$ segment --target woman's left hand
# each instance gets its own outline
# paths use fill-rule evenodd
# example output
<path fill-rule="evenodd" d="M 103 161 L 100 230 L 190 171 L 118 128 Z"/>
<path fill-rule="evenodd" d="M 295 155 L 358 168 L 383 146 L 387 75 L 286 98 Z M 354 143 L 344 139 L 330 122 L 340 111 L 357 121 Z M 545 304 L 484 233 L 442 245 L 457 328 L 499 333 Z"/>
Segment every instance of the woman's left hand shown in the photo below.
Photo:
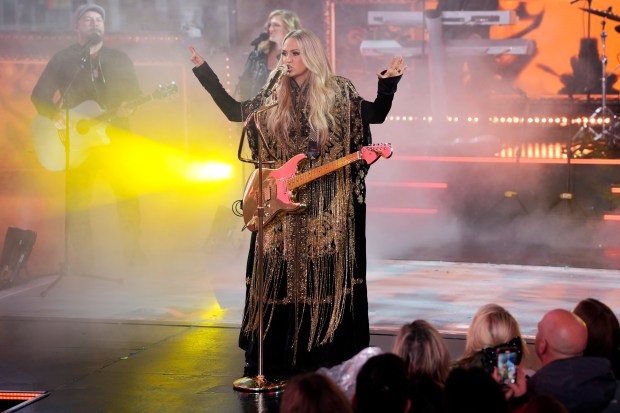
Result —
<path fill-rule="evenodd" d="M 379 78 L 383 79 L 391 77 L 401 76 L 405 72 L 408 67 L 405 63 L 402 55 L 397 57 L 392 57 L 389 65 L 388 69 L 382 72 L 378 72 L 377 75 Z"/>

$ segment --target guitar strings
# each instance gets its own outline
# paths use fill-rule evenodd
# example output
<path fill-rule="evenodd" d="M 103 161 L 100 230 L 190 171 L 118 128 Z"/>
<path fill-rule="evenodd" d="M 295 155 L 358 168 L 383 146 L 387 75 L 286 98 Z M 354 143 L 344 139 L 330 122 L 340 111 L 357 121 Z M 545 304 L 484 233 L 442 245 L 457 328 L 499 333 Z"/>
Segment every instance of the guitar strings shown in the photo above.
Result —
<path fill-rule="evenodd" d="M 102 68 L 100 54 L 96 54 L 96 63 L 93 67 L 93 59 L 90 59 L 91 73 L 91 80 L 93 83 L 97 80 L 100 80 L 103 85 L 107 84 L 106 83 L 105 77 Z"/>

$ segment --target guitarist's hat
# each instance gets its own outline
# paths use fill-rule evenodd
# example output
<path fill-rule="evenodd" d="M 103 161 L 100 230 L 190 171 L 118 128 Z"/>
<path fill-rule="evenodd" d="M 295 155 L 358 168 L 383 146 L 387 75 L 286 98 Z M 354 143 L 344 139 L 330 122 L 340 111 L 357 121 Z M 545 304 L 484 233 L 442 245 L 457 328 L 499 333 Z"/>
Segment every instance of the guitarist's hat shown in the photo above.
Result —
<path fill-rule="evenodd" d="M 74 11 L 73 18 L 73 25 L 76 27 L 80 19 L 86 12 L 91 11 L 96 12 L 101 15 L 105 22 L 105 10 L 101 6 L 94 4 L 83 4 Z"/>

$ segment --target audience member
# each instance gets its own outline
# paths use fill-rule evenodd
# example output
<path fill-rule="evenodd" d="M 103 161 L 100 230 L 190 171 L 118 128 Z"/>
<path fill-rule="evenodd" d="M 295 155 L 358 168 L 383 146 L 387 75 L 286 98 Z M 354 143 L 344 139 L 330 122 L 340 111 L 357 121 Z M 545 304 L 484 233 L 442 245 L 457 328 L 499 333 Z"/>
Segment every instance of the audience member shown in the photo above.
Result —
<path fill-rule="evenodd" d="M 568 413 L 564 405 L 554 398 L 554 397 L 546 395 L 539 395 L 531 397 L 523 413 Z"/>
<path fill-rule="evenodd" d="M 617 388 L 617 383 L 610 368 L 610 360 L 599 357 L 583 357 L 583 353 L 587 343 L 587 330 L 584 322 L 576 315 L 566 310 L 556 309 L 547 313 L 538 324 L 535 347 L 537 355 L 541 361 L 542 367 L 528 380 L 527 387 L 530 396 L 543 395 L 553 396 L 565 406 L 569 413 L 585 412 L 594 413 L 603 411 L 613 401 Z"/>
<path fill-rule="evenodd" d="M 593 298 L 588 298 L 579 302 L 572 312 L 578 316 L 585 322 L 587 328 L 588 336 L 586 347 L 583 356 L 589 356 L 602 357 L 610 359 L 612 364 L 612 370 L 616 378 L 620 380 L 620 324 L 614 312 L 605 304 L 600 301 Z"/>
<path fill-rule="evenodd" d="M 515 361 L 516 382 L 511 383 L 505 383 L 502 388 L 505 397 L 509 402 L 509 406 L 513 409 L 521 407 L 527 402 L 527 390 L 524 370 L 519 366 L 527 349 L 526 344 L 522 337 L 518 323 L 514 317 L 504 308 L 494 303 L 490 303 L 481 307 L 474 316 L 467 334 L 464 352 L 460 359 L 455 363 L 456 367 L 467 368 L 482 368 L 499 382 L 499 376 L 497 370 L 497 360 L 499 350 L 509 348 L 516 354 Z"/>
<path fill-rule="evenodd" d="M 349 400 L 352 400 L 355 390 L 357 376 L 361 368 L 366 362 L 370 358 L 383 353 L 383 350 L 379 347 L 370 346 L 372 347 L 366 347 L 353 357 L 335 366 L 329 368 L 325 367 L 319 368 L 316 372 L 326 376 L 333 380 L 345 394 Z"/>
<path fill-rule="evenodd" d="M 357 377 L 355 394 L 353 398 L 353 405 L 355 413 L 399 413 L 408 412 L 411 406 L 409 398 L 409 389 L 405 363 L 400 357 L 391 353 L 385 353 L 371 358 L 363 365 Z"/>
<path fill-rule="evenodd" d="M 404 360 L 407 368 L 407 374 L 411 384 L 411 402 L 417 412 L 421 413 L 441 411 L 441 401 L 444 385 L 450 371 L 450 355 L 446 344 L 438 331 L 425 320 L 416 320 L 411 323 L 402 326 L 394 342 L 393 352 Z"/>
<path fill-rule="evenodd" d="M 526 344 L 521 335 L 519 326 L 515 318 L 504 308 L 496 304 L 491 303 L 483 306 L 477 311 L 468 330 L 464 352 L 460 359 L 456 363 L 456 367 L 481 367 L 491 374 L 496 366 L 497 349 L 501 347 L 514 347 L 517 354 L 516 365 L 520 364 L 524 354 L 527 350 Z"/>
<path fill-rule="evenodd" d="M 281 413 L 353 413 L 351 404 L 344 394 L 332 380 L 325 376 L 314 372 L 305 373 L 292 377 L 288 383 L 281 401 L 279 411 Z"/>
<path fill-rule="evenodd" d="M 444 413 L 509 413 L 508 403 L 504 396 L 501 385 L 494 380 L 483 368 L 475 367 L 467 368 L 457 367 L 451 371 L 446 381 L 445 388 Z"/>

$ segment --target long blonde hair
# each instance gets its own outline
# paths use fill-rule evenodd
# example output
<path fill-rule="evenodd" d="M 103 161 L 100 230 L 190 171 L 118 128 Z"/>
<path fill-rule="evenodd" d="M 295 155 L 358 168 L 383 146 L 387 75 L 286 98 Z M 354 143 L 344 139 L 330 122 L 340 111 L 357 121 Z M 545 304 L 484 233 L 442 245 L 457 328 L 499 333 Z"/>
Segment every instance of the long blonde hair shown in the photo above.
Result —
<path fill-rule="evenodd" d="M 520 337 L 522 341 L 522 347 L 524 354 L 526 351 L 526 344 L 521 337 L 520 329 L 517 321 L 506 309 L 494 303 L 490 303 L 483 306 L 478 310 L 473 319 L 468 331 L 464 351 L 459 364 L 466 364 L 472 361 L 481 350 L 497 346 L 508 342 L 516 337 Z"/>
<path fill-rule="evenodd" d="M 429 379 L 442 387 L 447 379 L 450 369 L 450 355 L 446 343 L 439 333 L 431 324 L 424 320 L 416 320 L 411 323 L 402 326 L 395 340 L 392 351 L 403 359 L 406 363 L 408 376 L 411 380 L 416 381 L 425 378 Z"/>
<path fill-rule="evenodd" d="M 281 18 L 286 26 L 287 33 L 288 32 L 295 30 L 301 29 L 301 23 L 300 19 L 296 13 L 290 10 L 284 9 L 276 9 L 269 14 L 264 26 L 266 32 L 268 32 L 269 25 L 272 18 L 277 16 Z M 258 49 L 264 53 L 268 53 L 271 48 L 276 46 L 268 39 L 258 44 Z M 279 47 L 282 45 L 276 45 Z"/>
<path fill-rule="evenodd" d="M 306 80 L 308 117 L 311 131 L 317 134 L 320 150 L 324 147 L 329 137 L 329 127 L 334 121 L 331 111 L 334 105 L 337 85 L 333 79 L 333 73 L 320 39 L 311 32 L 303 29 L 289 32 L 285 37 L 283 42 L 290 38 L 297 40 L 301 58 L 309 73 Z M 292 99 L 291 86 L 289 81 L 282 81 L 277 89 L 278 105 L 275 109 L 269 112 L 267 123 L 268 129 L 280 140 L 289 143 L 289 130 L 294 127 L 295 116 Z"/>

